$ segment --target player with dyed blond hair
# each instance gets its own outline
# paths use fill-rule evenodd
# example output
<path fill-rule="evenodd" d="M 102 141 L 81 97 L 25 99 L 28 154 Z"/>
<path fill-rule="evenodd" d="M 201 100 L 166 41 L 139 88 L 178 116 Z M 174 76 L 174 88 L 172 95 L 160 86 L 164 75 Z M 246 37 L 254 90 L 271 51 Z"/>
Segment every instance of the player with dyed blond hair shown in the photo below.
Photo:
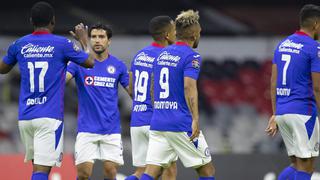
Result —
<path fill-rule="evenodd" d="M 150 133 L 149 146 L 147 156 L 147 165 L 145 173 L 142 175 L 141 180 L 153 180 L 160 174 L 162 169 L 168 167 L 178 156 L 185 167 L 191 167 L 195 169 L 199 176 L 199 180 L 214 180 L 214 168 L 211 162 L 211 155 L 205 139 L 199 127 L 199 121 L 197 83 L 201 64 L 201 58 L 199 54 L 192 49 L 197 47 L 199 42 L 201 27 L 199 23 L 199 16 L 198 12 L 191 10 L 181 12 L 175 20 L 177 41 L 174 45 L 168 46 L 161 51 L 154 64 L 154 110 L 150 126 Z"/>

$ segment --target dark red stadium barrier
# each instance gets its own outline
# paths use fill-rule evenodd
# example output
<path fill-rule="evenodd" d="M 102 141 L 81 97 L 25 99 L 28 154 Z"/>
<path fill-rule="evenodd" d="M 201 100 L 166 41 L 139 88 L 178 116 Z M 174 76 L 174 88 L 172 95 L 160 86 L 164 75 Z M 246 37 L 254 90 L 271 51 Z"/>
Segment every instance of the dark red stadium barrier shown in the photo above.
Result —
<path fill-rule="evenodd" d="M 24 155 L 8 154 L 6 155 L 0 155 L 0 179 L 21 180 L 26 180 L 31 179 L 32 170 L 32 166 L 31 162 L 25 163 L 24 162 Z M 69 154 L 70 155 L 64 155 L 63 160 L 63 162 L 61 168 L 53 168 L 50 174 L 49 180 L 75 180 L 76 178 L 76 170 L 74 164 L 73 156 Z"/>

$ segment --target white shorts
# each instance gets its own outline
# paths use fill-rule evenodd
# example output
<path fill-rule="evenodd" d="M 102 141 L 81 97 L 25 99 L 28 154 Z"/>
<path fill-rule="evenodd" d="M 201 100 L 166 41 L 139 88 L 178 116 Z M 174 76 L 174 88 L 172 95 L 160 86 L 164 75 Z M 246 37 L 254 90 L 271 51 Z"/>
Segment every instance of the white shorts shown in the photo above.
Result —
<path fill-rule="evenodd" d="M 141 126 L 139 127 L 131 127 L 130 131 L 131 133 L 132 152 L 132 154 L 133 166 L 138 167 L 145 167 L 146 165 L 146 157 L 148 148 L 149 140 L 149 132 L 150 126 Z"/>
<path fill-rule="evenodd" d="M 26 150 L 25 159 L 25 163 L 29 160 L 34 160 L 34 164 L 46 166 L 59 166 L 60 168 L 63 154 L 63 122 L 59 120 L 48 118 L 36 118 L 38 119 L 26 120 L 19 120 L 18 124 L 21 138 Z"/>
<path fill-rule="evenodd" d="M 115 162 L 116 163 L 120 165 L 124 165 L 123 156 L 123 149 L 121 137 L 121 134 L 105 134 L 107 135 L 100 134 L 96 134 L 83 132 L 79 132 L 77 136 L 75 146 L 75 164 L 77 165 L 86 162 L 90 162 L 94 163 L 94 160 L 109 161 Z"/>
<path fill-rule="evenodd" d="M 308 158 L 315 157 L 319 155 L 319 126 L 318 117 L 314 116 L 314 117 L 306 115 L 294 114 L 286 114 L 282 115 L 276 115 L 276 121 L 280 132 L 286 147 L 289 156 L 295 156 L 301 158 Z"/>
<path fill-rule="evenodd" d="M 201 131 L 197 142 L 191 142 L 189 137 L 186 132 L 176 132 L 150 131 L 149 137 L 149 146 L 147 156 L 147 164 L 157 165 L 166 168 L 179 157 L 185 167 L 192 167 L 196 168 L 211 162 L 211 157 L 209 149 L 205 139 Z"/>

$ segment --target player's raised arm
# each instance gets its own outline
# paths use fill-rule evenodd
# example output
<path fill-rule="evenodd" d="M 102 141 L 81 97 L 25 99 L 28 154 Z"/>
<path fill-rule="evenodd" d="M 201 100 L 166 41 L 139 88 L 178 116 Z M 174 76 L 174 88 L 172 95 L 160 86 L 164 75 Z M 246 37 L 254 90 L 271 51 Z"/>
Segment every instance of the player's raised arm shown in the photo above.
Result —
<path fill-rule="evenodd" d="M 15 57 L 16 53 L 16 44 L 14 41 L 13 45 L 12 43 L 8 49 L 7 54 L 0 62 L 0 74 L 5 74 L 11 71 L 11 70 L 17 62 L 16 55 Z"/>
<path fill-rule="evenodd" d="M 92 68 L 94 65 L 94 54 L 90 46 L 88 35 L 88 27 L 86 26 L 82 23 L 79 24 L 74 27 L 75 31 L 70 31 L 70 33 L 81 45 L 84 51 L 89 54 L 88 59 L 80 65 L 86 68 Z"/>
<path fill-rule="evenodd" d="M 199 126 L 199 118 L 198 103 L 198 99 L 197 82 L 195 79 L 188 77 L 184 77 L 184 89 L 185 97 L 187 104 L 192 116 L 192 134 L 190 138 L 190 140 L 192 140 L 197 137 L 198 137 L 200 133 Z"/>

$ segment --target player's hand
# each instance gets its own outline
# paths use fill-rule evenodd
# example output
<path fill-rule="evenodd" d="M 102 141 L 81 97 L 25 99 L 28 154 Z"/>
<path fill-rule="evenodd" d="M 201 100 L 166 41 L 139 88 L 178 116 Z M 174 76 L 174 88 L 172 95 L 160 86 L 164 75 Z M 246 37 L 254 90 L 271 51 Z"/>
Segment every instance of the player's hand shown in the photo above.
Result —
<path fill-rule="evenodd" d="M 80 42 L 82 46 L 86 47 L 88 43 L 88 27 L 86 26 L 82 23 L 79 24 L 74 27 L 74 31 L 69 31 L 72 36 L 78 41 Z"/>
<path fill-rule="evenodd" d="M 197 138 L 199 137 L 200 132 L 199 125 L 199 121 L 197 120 L 193 120 L 192 123 L 192 133 L 190 137 L 190 141 L 192 141 Z"/>
<path fill-rule="evenodd" d="M 275 115 L 272 115 L 269 120 L 267 128 L 265 130 L 268 135 L 274 137 L 276 134 L 278 130 L 278 129 L 275 119 Z"/>

